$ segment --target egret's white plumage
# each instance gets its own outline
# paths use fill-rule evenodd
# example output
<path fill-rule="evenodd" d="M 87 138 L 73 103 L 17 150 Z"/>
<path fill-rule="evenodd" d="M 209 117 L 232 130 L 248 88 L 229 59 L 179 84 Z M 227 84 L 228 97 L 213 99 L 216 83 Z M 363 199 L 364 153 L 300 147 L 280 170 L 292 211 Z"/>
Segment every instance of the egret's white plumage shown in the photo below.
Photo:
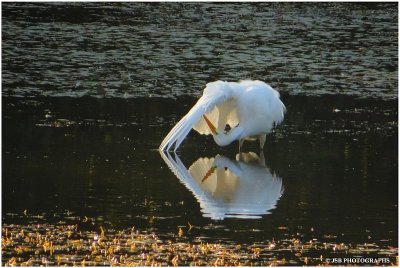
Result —
<path fill-rule="evenodd" d="M 267 84 L 261 81 L 257 81 L 244 80 L 246 81 L 234 82 L 216 81 L 207 84 L 202 96 L 186 115 L 175 125 L 162 142 L 159 149 L 169 151 L 175 143 L 174 151 L 179 147 L 192 128 L 201 134 L 212 134 L 216 143 L 221 146 L 225 146 L 238 139 L 241 147 L 244 140 L 249 139 L 259 138 L 261 149 L 264 145 L 266 134 L 277 124 L 282 122 L 286 110 L 285 106 L 280 99 L 279 93 Z M 226 125 L 229 125 L 230 130 L 225 132 Z"/>
<path fill-rule="evenodd" d="M 265 159 L 263 155 L 258 156 L 255 152 L 236 154 L 236 160 L 232 160 L 222 155 L 218 155 L 212 158 L 199 158 L 187 169 L 176 153 L 172 157 L 169 152 L 165 152 L 161 151 L 160 154 L 170 169 L 185 186 L 192 192 L 199 203 L 204 216 L 221 220 L 227 217 L 240 218 L 260 218 L 261 215 L 270 214 L 272 209 L 276 207 L 277 203 L 284 191 L 282 179 L 265 165 Z"/>

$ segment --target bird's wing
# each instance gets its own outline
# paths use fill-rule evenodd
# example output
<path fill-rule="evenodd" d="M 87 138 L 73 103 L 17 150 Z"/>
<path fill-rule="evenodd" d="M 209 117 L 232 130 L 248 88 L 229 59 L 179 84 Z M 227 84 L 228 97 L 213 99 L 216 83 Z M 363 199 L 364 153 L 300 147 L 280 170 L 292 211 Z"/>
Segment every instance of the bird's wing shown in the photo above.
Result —
<path fill-rule="evenodd" d="M 171 170 L 184 185 L 192 192 L 200 204 L 201 210 L 206 217 L 210 217 L 213 219 L 224 219 L 226 212 L 226 208 L 225 203 L 215 199 L 215 197 L 210 193 L 202 189 L 200 184 L 195 180 L 182 162 L 176 153 L 173 158 L 168 152 L 161 151 L 160 153 L 162 157 L 168 166 Z"/>
<path fill-rule="evenodd" d="M 187 114 L 177 123 L 167 135 L 162 142 L 158 150 L 165 150 L 169 151 L 173 144 L 175 144 L 174 152 L 177 149 L 193 127 L 198 124 L 199 120 L 205 120 L 201 118 L 204 114 L 209 113 L 213 114 L 215 106 L 228 100 L 231 96 L 229 90 L 219 84 L 215 84 L 213 83 L 209 83 L 204 91 L 203 95 Z M 209 120 L 214 124 L 216 120 L 213 115 Z M 204 126 L 203 132 L 198 130 L 201 134 L 208 134 Z"/>
<path fill-rule="evenodd" d="M 214 108 L 204 114 L 213 124 L 217 129 L 217 131 L 221 133 L 224 132 L 226 125 L 229 125 L 231 129 L 236 126 L 239 122 L 236 99 L 232 98 L 228 99 L 215 105 Z M 205 120 L 200 119 L 192 128 L 201 134 L 206 135 L 212 134 Z"/>
<path fill-rule="evenodd" d="M 193 192 L 195 196 L 198 200 L 202 201 L 204 198 L 205 193 L 204 192 L 201 188 L 199 184 L 195 181 L 185 166 L 182 162 L 177 154 L 176 155 L 175 153 L 173 158 L 169 153 L 170 152 L 166 152 L 160 151 L 161 156 L 170 169 L 177 177 L 189 190 Z"/>

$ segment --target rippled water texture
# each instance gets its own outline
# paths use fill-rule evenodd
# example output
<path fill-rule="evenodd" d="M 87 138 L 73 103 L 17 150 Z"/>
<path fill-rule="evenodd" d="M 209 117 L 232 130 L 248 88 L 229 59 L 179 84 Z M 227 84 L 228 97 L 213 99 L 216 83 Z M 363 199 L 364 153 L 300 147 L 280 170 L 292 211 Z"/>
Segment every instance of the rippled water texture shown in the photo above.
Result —
<path fill-rule="evenodd" d="M 291 3 L 200 3 L 120 3 L 116 4 L 90 3 L 2 3 L 2 76 L 3 96 L 72 96 L 143 97 L 150 96 L 173 97 L 184 95 L 199 96 L 206 82 L 220 79 L 234 81 L 241 79 L 257 79 L 269 82 L 282 92 L 293 94 L 319 95 L 340 93 L 366 97 L 397 98 L 397 51 L 398 11 L 396 3 L 376 4 L 336 3 L 329 4 Z"/>
<path fill-rule="evenodd" d="M 151 232 L 167 239 L 181 234 L 188 241 L 210 241 L 233 245 L 241 243 L 266 245 L 270 242 L 301 241 L 308 244 L 318 241 L 320 247 L 332 243 L 354 249 L 363 244 L 365 249 L 352 254 L 396 255 L 398 242 L 398 36 L 398 3 L 322 3 L 132 3 L 2 3 L 2 222 L 7 225 L 72 224 L 81 230 L 99 231 L 101 226 L 108 230 L 129 230 L 133 227 Z M 268 135 L 264 150 L 260 153 L 257 143 L 246 142 L 240 156 L 237 143 L 221 148 L 210 138 L 191 132 L 176 155 L 160 155 L 157 148 L 170 129 L 195 103 L 206 83 L 217 79 L 235 81 L 242 79 L 262 79 L 279 91 L 288 111 L 283 123 Z M 282 255 L 291 254 L 290 250 L 282 249 Z M 15 256 L 12 246 L 7 256 Z"/>

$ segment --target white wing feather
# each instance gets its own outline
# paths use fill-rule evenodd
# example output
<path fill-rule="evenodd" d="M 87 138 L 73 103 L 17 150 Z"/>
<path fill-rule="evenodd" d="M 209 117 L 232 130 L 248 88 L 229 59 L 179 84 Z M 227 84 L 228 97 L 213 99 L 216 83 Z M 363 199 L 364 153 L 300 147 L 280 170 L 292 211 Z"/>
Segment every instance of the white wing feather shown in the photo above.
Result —
<path fill-rule="evenodd" d="M 239 123 L 239 118 L 237 108 L 237 101 L 232 97 L 228 99 L 215 105 L 211 111 L 205 113 L 205 116 L 212 122 L 214 126 L 216 126 L 218 132 L 223 133 L 227 124 L 232 128 Z M 199 120 L 192 128 L 201 134 L 206 135 L 212 134 L 205 120 Z"/>
<path fill-rule="evenodd" d="M 204 91 L 203 95 L 187 114 L 175 125 L 162 142 L 158 150 L 164 151 L 165 150 L 169 151 L 173 144 L 175 144 L 174 151 L 177 149 L 193 127 L 196 125 L 205 113 L 211 112 L 214 107 L 230 98 L 231 93 L 228 87 L 224 86 L 225 82 L 219 81 L 215 82 L 209 83 Z M 210 119 L 212 122 L 214 121 Z"/>

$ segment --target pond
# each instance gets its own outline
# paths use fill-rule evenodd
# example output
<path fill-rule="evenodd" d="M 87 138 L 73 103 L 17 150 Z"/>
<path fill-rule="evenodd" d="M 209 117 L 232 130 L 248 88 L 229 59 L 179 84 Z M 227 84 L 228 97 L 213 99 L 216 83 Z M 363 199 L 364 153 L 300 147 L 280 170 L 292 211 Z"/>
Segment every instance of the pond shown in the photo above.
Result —
<path fill-rule="evenodd" d="M 2 225 L 75 224 L 85 231 L 141 229 L 153 232 L 166 239 L 184 235 L 189 242 L 204 241 L 226 245 L 265 243 L 294 239 L 351 245 L 369 245 L 377 256 L 396 256 L 398 241 L 398 125 L 397 4 L 369 4 L 343 3 L 321 4 L 293 3 L 111 3 L 2 3 Z M 279 91 L 288 110 L 284 122 L 268 135 L 264 150 L 260 152 L 257 142 L 246 142 L 240 155 L 237 144 L 219 148 L 210 137 L 191 132 L 176 154 L 163 154 L 158 151 L 160 143 L 171 128 L 195 103 L 206 83 L 218 79 L 233 81 L 244 79 L 262 79 Z M 6 261 L 14 254 L 7 252 Z"/>

